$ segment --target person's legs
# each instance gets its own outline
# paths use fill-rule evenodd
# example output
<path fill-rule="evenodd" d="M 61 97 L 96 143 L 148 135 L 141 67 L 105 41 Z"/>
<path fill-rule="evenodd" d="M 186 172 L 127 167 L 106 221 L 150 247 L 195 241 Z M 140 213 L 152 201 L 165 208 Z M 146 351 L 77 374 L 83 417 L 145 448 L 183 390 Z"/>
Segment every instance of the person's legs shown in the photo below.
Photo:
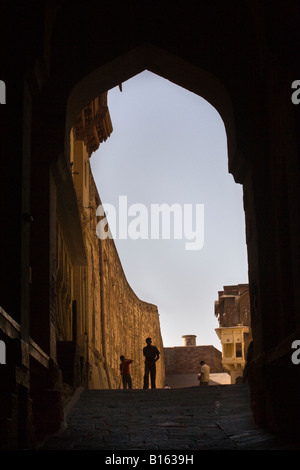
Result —
<path fill-rule="evenodd" d="M 148 365 L 145 361 L 145 365 L 144 382 L 144 387 L 142 388 L 147 389 L 149 388 L 149 371 L 150 373 Z"/>
<path fill-rule="evenodd" d="M 151 388 L 156 388 L 156 365 L 155 363 L 151 365 Z"/>

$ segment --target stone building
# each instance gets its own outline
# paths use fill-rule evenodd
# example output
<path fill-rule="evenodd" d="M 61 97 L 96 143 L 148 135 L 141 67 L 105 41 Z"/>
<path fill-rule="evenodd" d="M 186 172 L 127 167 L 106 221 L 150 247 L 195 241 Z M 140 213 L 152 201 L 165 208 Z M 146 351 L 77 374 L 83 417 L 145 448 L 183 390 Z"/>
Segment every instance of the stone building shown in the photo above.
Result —
<path fill-rule="evenodd" d="M 221 342 L 222 348 L 222 362 L 224 369 L 231 375 L 231 383 L 236 383 L 236 381 L 242 379 L 246 362 L 247 353 L 249 345 L 252 339 L 251 324 L 250 299 L 248 284 L 241 284 L 234 286 L 224 286 L 224 290 L 218 292 L 218 299 L 215 303 L 215 315 L 218 317 L 219 327 L 215 330 Z"/>
<path fill-rule="evenodd" d="M 47 395 L 47 417 L 58 416 L 57 365 L 54 292 L 56 288 L 56 233 L 57 213 L 53 191 L 53 167 L 61 161 L 70 161 L 70 133 L 76 119 L 83 109 L 103 93 L 147 69 L 205 99 L 217 110 L 223 120 L 227 138 L 228 170 L 236 183 L 242 185 L 245 216 L 253 346 L 247 369 L 253 415 L 257 424 L 284 436 L 297 435 L 300 418 L 300 367 L 292 362 L 292 343 L 300 338 L 300 177 L 299 164 L 300 142 L 300 105 L 298 101 L 300 69 L 299 6 L 298 0 L 269 2 L 252 1 L 224 2 L 167 0 L 160 2 L 86 0 L 82 2 L 69 2 L 65 0 L 45 0 L 38 2 L 21 2 L 13 0 L 1 4 L 1 17 L 5 20 L 1 27 L 1 80 L 5 85 L 5 104 L 1 104 L 1 164 L 0 181 L 1 220 L 0 243 L 1 255 L 0 340 L 6 344 L 6 364 L 1 364 L 1 436 L 11 436 L 11 442 L 22 448 L 29 445 L 31 433 L 31 409 L 37 407 L 35 396 Z M 31 393 L 38 381 L 34 379 L 39 376 L 40 393 Z M 81 258 L 85 253 L 72 254 Z"/>

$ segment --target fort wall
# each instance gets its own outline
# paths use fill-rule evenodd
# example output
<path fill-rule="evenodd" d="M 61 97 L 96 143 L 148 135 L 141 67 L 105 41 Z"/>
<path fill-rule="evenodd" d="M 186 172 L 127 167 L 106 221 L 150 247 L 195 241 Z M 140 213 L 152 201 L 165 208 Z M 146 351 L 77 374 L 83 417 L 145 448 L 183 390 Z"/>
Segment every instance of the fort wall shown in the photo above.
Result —
<path fill-rule="evenodd" d="M 70 163 L 72 171 L 71 181 L 76 195 L 76 202 L 70 211 L 70 204 L 66 205 L 67 194 L 65 182 L 63 193 L 57 197 L 57 250 L 56 289 L 56 329 L 58 360 L 58 365 L 61 369 L 63 381 L 73 388 L 83 384 L 88 388 L 119 388 L 121 384 L 120 369 L 120 355 L 132 359 L 131 370 L 133 388 L 143 388 L 144 363 L 143 348 L 146 344 L 145 339 L 150 336 L 153 344 L 157 346 L 161 354 L 160 359 L 157 363 L 157 372 L 156 387 L 163 387 L 165 374 L 164 367 L 164 354 L 157 306 L 142 300 L 137 296 L 127 280 L 113 239 L 108 237 L 100 239 L 96 228 L 100 220 L 97 214 L 97 209 L 102 203 L 91 171 L 89 159 L 97 144 L 94 140 L 95 132 L 91 132 L 85 120 L 86 116 L 93 116 L 92 122 L 103 123 L 104 115 L 108 126 L 110 120 L 105 93 L 88 106 L 77 120 L 70 136 Z M 80 223 L 70 222 L 69 217 L 70 212 L 74 213 L 79 210 Z M 112 130 L 112 126 L 104 136 L 98 136 L 98 144 L 106 139 Z M 105 113 L 97 115 L 99 104 Z M 56 183 L 59 188 L 62 179 L 56 178 Z M 79 256 L 80 239 L 82 256 Z M 70 176 L 66 170 L 65 180 Z"/>

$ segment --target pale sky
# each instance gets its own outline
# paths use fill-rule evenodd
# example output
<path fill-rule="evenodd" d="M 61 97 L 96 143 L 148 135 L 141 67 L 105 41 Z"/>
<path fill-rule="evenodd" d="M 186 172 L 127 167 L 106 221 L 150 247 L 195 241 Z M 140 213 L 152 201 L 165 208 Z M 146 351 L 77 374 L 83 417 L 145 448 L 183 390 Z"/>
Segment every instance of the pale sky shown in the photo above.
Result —
<path fill-rule="evenodd" d="M 196 334 L 196 345 L 212 345 L 221 351 L 221 344 L 215 332 L 218 322 L 214 315 L 214 302 L 223 286 L 248 282 L 248 273 L 244 214 L 242 202 L 242 186 L 235 183 L 228 171 L 227 145 L 224 124 L 215 108 L 200 97 L 152 73 L 146 71 L 123 83 L 123 92 L 117 87 L 108 92 L 108 102 L 113 128 L 112 136 L 91 156 L 91 166 L 102 203 L 114 204 L 118 214 L 119 196 L 126 196 L 128 207 L 134 204 L 143 204 L 150 211 L 152 204 L 179 204 L 183 211 L 184 203 L 193 208 L 193 223 L 195 219 L 196 204 L 204 206 L 204 243 L 202 249 L 190 252 L 185 249 L 186 239 L 152 240 L 150 230 L 148 239 L 114 239 L 125 274 L 130 285 L 140 299 L 158 305 L 163 342 L 165 347 L 182 346 L 182 335 Z M 128 223 L 135 217 L 129 216 Z"/>

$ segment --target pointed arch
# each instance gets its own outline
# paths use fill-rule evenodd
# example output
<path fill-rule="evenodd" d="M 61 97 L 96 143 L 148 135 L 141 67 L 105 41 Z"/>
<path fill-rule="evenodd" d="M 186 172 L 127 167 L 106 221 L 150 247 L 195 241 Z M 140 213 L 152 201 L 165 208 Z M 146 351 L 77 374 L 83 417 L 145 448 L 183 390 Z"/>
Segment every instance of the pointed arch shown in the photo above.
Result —
<path fill-rule="evenodd" d="M 70 131 L 77 116 L 84 107 L 100 94 L 120 84 L 145 70 L 152 72 L 200 96 L 211 104 L 219 113 L 226 129 L 229 167 L 236 158 L 237 152 L 234 113 L 233 106 L 229 93 L 219 80 L 214 75 L 207 71 L 195 66 L 179 57 L 153 45 L 145 44 L 134 49 L 112 61 L 98 68 L 78 82 L 72 90 L 68 99 L 66 115 L 65 150 L 66 155 L 69 156 L 69 139 Z"/>

